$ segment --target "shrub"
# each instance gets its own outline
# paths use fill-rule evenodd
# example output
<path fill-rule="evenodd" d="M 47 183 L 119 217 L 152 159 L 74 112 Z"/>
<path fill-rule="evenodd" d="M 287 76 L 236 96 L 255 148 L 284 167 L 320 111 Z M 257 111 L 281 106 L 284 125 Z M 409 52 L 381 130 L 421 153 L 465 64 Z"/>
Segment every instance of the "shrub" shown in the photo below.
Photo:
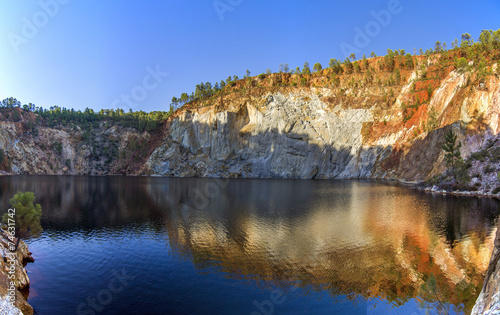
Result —
<path fill-rule="evenodd" d="M 8 212 L 3 215 L 3 223 L 15 222 L 16 229 L 19 229 L 19 236 L 25 236 L 29 234 L 34 235 L 41 233 L 42 228 L 40 224 L 40 220 L 42 211 L 40 204 L 34 204 L 35 197 L 33 192 L 17 192 L 14 197 L 10 199 L 10 203 L 15 212 Z"/>
<path fill-rule="evenodd" d="M 57 141 L 53 143 L 52 147 L 55 152 L 59 155 L 63 154 L 62 153 L 62 143 L 59 141 Z"/>
<path fill-rule="evenodd" d="M 463 72 L 467 70 L 468 64 L 467 60 L 463 57 L 460 58 L 455 60 L 455 67 L 459 72 Z"/>
<path fill-rule="evenodd" d="M 488 165 L 484 168 L 484 172 L 487 173 L 491 173 L 495 171 L 496 170 L 493 166 L 489 165 Z"/>
<path fill-rule="evenodd" d="M 470 159 L 474 160 L 478 160 L 482 162 L 484 162 L 488 154 L 487 150 L 484 149 L 473 153 L 470 155 Z"/>
<path fill-rule="evenodd" d="M 427 88 L 428 98 L 431 98 L 433 91 L 432 87 L 430 86 L 428 87 Z"/>

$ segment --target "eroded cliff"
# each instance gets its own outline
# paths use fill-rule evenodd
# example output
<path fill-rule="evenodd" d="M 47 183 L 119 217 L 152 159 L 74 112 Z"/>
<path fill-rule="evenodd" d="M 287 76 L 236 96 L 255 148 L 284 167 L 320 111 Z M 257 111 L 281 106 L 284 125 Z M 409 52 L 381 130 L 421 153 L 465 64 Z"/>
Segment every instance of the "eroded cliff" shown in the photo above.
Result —
<path fill-rule="evenodd" d="M 175 113 L 166 126 L 162 143 L 155 149 L 145 165 L 144 173 L 171 176 L 189 176 L 267 178 L 271 177 L 312 179 L 343 178 L 390 178 L 417 181 L 441 172 L 445 169 L 441 147 L 447 128 L 454 128 L 463 144 L 462 153 L 464 157 L 481 147 L 484 141 L 499 132 L 500 87 L 496 63 L 491 70 L 495 73 L 484 80 L 471 80 L 475 75 L 470 72 L 460 72 L 450 67 L 438 68 L 439 57 L 422 61 L 417 70 L 402 71 L 399 83 L 378 84 L 361 76 L 358 83 L 348 76 L 332 87 L 328 70 L 323 70 L 323 75 L 311 78 L 306 87 L 297 86 L 298 75 L 280 74 L 243 81 L 233 88 L 234 92 L 206 101 L 203 107 L 185 106 Z M 381 81 L 389 74 L 380 73 Z"/>

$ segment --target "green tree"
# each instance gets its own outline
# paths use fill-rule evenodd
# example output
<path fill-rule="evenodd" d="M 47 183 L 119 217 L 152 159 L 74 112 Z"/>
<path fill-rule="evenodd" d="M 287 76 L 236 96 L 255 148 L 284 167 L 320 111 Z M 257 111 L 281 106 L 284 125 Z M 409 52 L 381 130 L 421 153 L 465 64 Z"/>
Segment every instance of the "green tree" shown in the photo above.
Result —
<path fill-rule="evenodd" d="M 356 60 L 356 58 L 355 53 L 351 53 L 349 57 L 352 61 Z"/>
<path fill-rule="evenodd" d="M 467 70 L 468 64 L 467 60 L 463 57 L 460 58 L 455 60 L 455 68 L 460 72 L 465 72 Z"/>
<path fill-rule="evenodd" d="M 405 56 L 405 67 L 408 69 L 412 69 L 414 68 L 414 64 L 412 56 L 408 53 Z"/>
<path fill-rule="evenodd" d="M 316 72 L 320 72 L 322 69 L 322 65 L 319 63 L 315 63 L 313 67 L 313 70 Z"/>
<path fill-rule="evenodd" d="M 461 47 L 465 47 L 469 46 L 472 42 L 472 38 L 470 34 L 466 33 L 465 33 L 461 35 Z"/>
<path fill-rule="evenodd" d="M 373 57 L 377 57 L 377 54 L 376 56 L 375 52 L 372 51 L 370 56 L 373 58 Z"/>
<path fill-rule="evenodd" d="M 460 152 L 461 144 L 460 142 L 457 142 L 457 135 L 455 135 L 451 129 L 445 134 L 445 142 L 442 146 L 442 149 L 446 152 L 445 155 L 446 165 L 451 168 L 454 180 L 456 178 L 456 169 L 458 165 L 462 160 Z"/>
<path fill-rule="evenodd" d="M 435 52 L 441 52 L 442 50 L 442 45 L 440 41 L 436 41 L 434 48 Z"/>
<path fill-rule="evenodd" d="M 289 66 L 286 62 L 285 64 L 280 64 L 279 67 L 279 73 L 288 73 L 290 69 L 289 70 Z"/>
<path fill-rule="evenodd" d="M 363 66 L 364 70 L 368 70 L 369 66 L 369 62 L 368 62 L 365 54 L 363 54 L 362 63 L 363 61 Z"/>
<path fill-rule="evenodd" d="M 302 70 L 302 74 L 310 74 L 311 72 L 309 65 L 309 63 L 307 62 L 305 62 Z"/>
<path fill-rule="evenodd" d="M 348 58 L 346 58 L 344 62 L 345 68 L 346 73 L 349 74 L 353 72 L 353 65 L 350 59 Z"/>
<path fill-rule="evenodd" d="M 14 197 L 10 199 L 10 203 L 15 212 L 8 212 L 4 214 L 2 220 L 4 224 L 15 222 L 17 237 L 24 237 L 28 235 L 38 235 L 42 230 L 40 221 L 42 210 L 40 204 L 34 204 L 35 196 L 33 192 L 17 192 Z"/>

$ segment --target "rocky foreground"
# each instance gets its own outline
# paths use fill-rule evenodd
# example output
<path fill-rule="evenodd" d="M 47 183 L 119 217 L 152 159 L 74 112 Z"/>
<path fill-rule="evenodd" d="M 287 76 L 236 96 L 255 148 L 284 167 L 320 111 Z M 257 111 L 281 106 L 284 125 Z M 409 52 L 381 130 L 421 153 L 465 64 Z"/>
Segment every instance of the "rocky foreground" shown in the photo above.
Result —
<path fill-rule="evenodd" d="M 5 231 L 0 229 L 0 253 L 2 257 L 0 260 L 0 306 L 1 314 L 19 314 L 30 315 L 34 313 L 33 308 L 27 303 L 26 298 L 22 291 L 29 289 L 30 282 L 24 266 L 29 262 L 34 262 L 26 244 L 21 240 L 16 251 L 12 253 L 9 249 L 9 242 L 8 235 Z M 10 302 L 12 295 L 14 298 L 14 304 Z"/>

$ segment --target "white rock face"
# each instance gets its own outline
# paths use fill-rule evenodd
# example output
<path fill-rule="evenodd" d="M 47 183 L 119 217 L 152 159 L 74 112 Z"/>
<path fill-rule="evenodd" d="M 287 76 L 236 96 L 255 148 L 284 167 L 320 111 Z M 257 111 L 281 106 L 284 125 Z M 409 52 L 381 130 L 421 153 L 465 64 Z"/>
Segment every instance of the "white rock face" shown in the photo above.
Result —
<path fill-rule="evenodd" d="M 10 315 L 23 315 L 23 313 L 17 308 L 11 305 L 8 300 L 7 297 L 1 297 L 0 295 L 0 308 L 1 314 Z"/>
<path fill-rule="evenodd" d="M 173 120 L 166 141 L 155 150 L 146 164 L 153 173 L 161 175 L 188 176 L 256 177 L 305 178 L 360 178 L 373 177 L 373 170 L 378 158 L 388 150 L 397 137 L 387 139 L 382 147 L 363 146 L 361 131 L 365 122 L 373 122 L 372 110 L 366 109 L 344 109 L 339 106 L 331 109 L 314 94 L 302 95 L 276 93 L 253 99 L 253 103 L 249 103 L 221 112 L 209 111 L 190 113 L 185 113 Z"/>
<path fill-rule="evenodd" d="M 277 89 L 264 95 L 220 98 L 220 104 L 194 109 L 183 110 L 171 120 L 163 141 L 153 152 L 146 164 L 145 173 L 170 176 L 198 176 L 258 178 L 393 178 L 415 181 L 440 173 L 446 169 L 441 148 L 445 134 L 451 127 L 463 143 L 462 152 L 463 157 L 480 148 L 487 138 L 499 132 L 500 92 L 500 80 L 492 76 L 485 89 L 468 86 L 468 75 L 451 71 L 434 91 L 429 102 L 416 108 L 409 120 L 404 120 L 402 107 L 409 102 L 408 98 L 418 78 L 415 72 L 409 77 L 407 82 L 396 90 L 391 87 L 334 89 L 318 88 Z M 431 109 L 437 116 L 438 129 L 427 131 L 427 124 Z M 394 103 L 383 100 L 388 92 L 394 93 Z"/>

